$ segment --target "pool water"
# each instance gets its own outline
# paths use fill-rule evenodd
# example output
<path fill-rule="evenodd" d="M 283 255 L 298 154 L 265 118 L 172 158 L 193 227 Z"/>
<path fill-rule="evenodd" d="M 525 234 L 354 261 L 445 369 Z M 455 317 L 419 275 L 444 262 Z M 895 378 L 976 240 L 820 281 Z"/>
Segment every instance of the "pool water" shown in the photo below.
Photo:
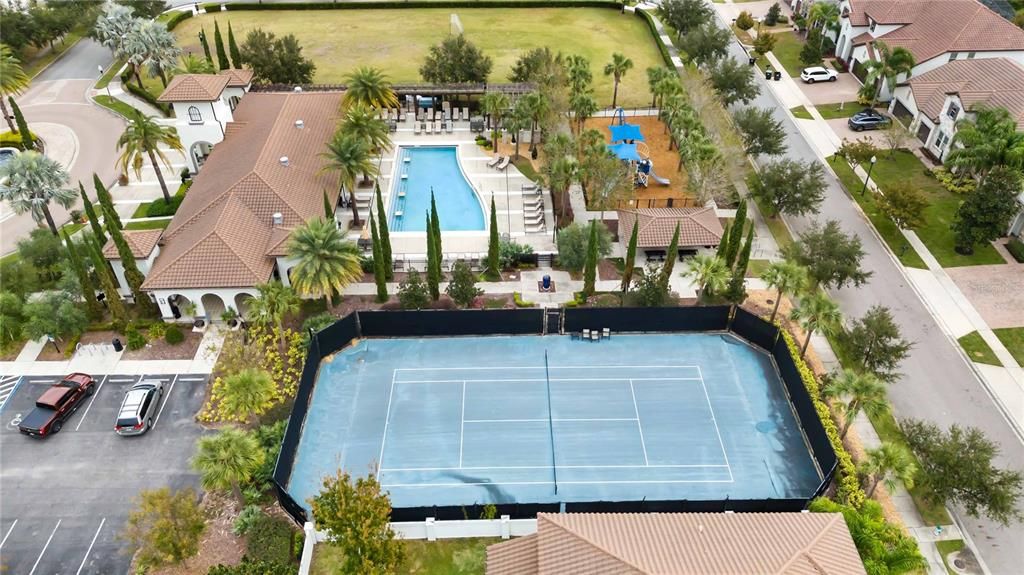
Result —
<path fill-rule="evenodd" d="M 402 146 L 399 151 L 395 170 L 396 178 L 392 188 L 389 216 L 389 230 L 399 232 L 424 232 L 426 228 L 426 219 L 430 209 L 431 190 L 434 194 L 441 228 L 447 231 L 485 231 L 485 218 L 478 196 L 463 174 L 458 161 L 456 146 L 408 147 Z"/>

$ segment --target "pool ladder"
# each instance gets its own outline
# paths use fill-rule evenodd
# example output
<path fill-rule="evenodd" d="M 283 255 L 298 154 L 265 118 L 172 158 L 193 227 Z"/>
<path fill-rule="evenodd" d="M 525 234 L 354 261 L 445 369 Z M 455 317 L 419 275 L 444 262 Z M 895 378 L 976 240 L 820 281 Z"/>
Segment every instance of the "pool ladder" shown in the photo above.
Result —
<path fill-rule="evenodd" d="M 401 161 L 397 169 L 400 171 L 399 181 L 396 190 L 397 195 L 394 201 L 394 207 L 391 228 L 396 231 L 402 231 L 404 222 L 406 198 L 408 183 L 408 174 L 406 167 L 411 161 L 407 151 L 403 150 L 400 157 Z"/>

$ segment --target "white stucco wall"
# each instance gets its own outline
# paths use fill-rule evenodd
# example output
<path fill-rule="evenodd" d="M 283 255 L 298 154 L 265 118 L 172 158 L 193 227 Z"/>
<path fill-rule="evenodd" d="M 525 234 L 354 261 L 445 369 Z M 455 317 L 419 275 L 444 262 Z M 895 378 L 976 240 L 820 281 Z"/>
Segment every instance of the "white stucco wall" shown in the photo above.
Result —
<path fill-rule="evenodd" d="M 172 309 L 168 301 L 169 297 L 177 295 L 186 298 L 196 306 L 195 315 L 190 317 L 184 309 L 180 309 L 182 316 L 178 321 L 190 321 L 194 318 L 203 318 L 210 322 L 219 322 L 220 304 L 216 310 L 208 310 L 204 304 L 203 297 L 212 295 L 220 298 L 224 308 L 231 307 L 238 310 L 236 297 L 240 294 L 247 294 L 254 297 L 259 293 L 252 287 L 235 288 L 183 289 L 173 290 L 156 290 L 152 292 L 160 308 L 162 317 L 166 321 L 175 321 Z M 183 301 L 179 299 L 179 308 L 183 307 Z"/>
<path fill-rule="evenodd" d="M 218 143 L 224 139 L 224 130 L 227 123 L 233 121 L 232 111 L 225 101 L 220 100 L 213 102 L 188 102 L 174 103 L 175 119 L 174 125 L 177 130 L 183 146 L 186 152 L 189 169 L 193 174 L 199 170 L 191 151 L 191 147 L 197 142 Z M 201 116 L 201 121 L 194 123 L 190 120 L 188 110 L 193 106 L 198 109 Z"/>

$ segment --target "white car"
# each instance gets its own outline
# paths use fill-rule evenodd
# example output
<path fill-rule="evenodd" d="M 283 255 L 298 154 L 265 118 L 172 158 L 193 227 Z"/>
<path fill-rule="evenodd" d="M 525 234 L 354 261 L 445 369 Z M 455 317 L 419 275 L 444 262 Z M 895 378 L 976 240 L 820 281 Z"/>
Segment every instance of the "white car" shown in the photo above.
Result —
<path fill-rule="evenodd" d="M 828 81 L 833 82 L 837 80 L 838 76 L 838 72 L 834 70 L 819 66 L 804 68 L 800 76 L 801 80 L 807 83 L 814 83 L 818 81 Z"/>

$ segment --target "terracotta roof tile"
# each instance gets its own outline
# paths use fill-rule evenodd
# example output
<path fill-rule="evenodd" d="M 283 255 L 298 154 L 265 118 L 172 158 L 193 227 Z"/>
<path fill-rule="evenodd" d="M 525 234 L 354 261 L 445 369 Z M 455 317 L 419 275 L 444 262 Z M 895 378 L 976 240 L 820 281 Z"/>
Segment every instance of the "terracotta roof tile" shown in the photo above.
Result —
<path fill-rule="evenodd" d="M 697 207 L 693 208 L 647 208 L 619 211 L 619 238 L 628 238 L 631 233 L 634 222 L 639 222 L 637 247 L 646 248 L 665 248 L 670 244 L 677 222 L 680 226 L 680 234 L 679 247 L 692 247 L 717 246 L 724 231 L 712 207 Z"/>
<path fill-rule="evenodd" d="M 968 111 L 984 106 L 1006 108 L 1017 121 L 1018 128 L 1024 130 L 1024 67 L 1008 58 L 986 58 L 984 59 L 957 60 L 911 78 L 909 82 L 918 109 L 936 122 L 943 110 L 947 95 L 957 95 Z"/>
<path fill-rule="evenodd" d="M 841 514 L 789 513 L 596 514 L 538 514 L 538 530 L 535 535 L 490 546 L 487 553 L 487 575 L 531 574 L 542 575 L 630 575 L 634 574 L 689 575 L 791 574 L 796 575 L 856 575 L 866 573 Z"/>
<path fill-rule="evenodd" d="M 163 228 L 154 230 L 123 230 L 122 233 L 128 246 L 134 257 L 143 259 L 148 258 L 157 244 L 163 232 Z M 107 259 L 121 259 L 118 250 L 112 239 L 109 238 L 103 249 L 103 256 Z"/>
<path fill-rule="evenodd" d="M 276 227 L 273 228 L 265 250 L 265 254 L 272 257 L 287 256 L 287 245 L 293 228 L 284 228 Z"/>
<path fill-rule="evenodd" d="M 227 85 L 229 87 L 245 87 L 251 84 L 254 74 L 253 70 L 247 69 L 232 68 L 232 69 L 221 70 L 217 75 L 225 76 L 229 78 Z"/>
<path fill-rule="evenodd" d="M 219 99 L 224 89 L 230 81 L 230 77 L 226 75 L 208 74 L 179 74 L 173 78 L 164 91 L 158 98 L 158 102 L 211 102 Z"/>

